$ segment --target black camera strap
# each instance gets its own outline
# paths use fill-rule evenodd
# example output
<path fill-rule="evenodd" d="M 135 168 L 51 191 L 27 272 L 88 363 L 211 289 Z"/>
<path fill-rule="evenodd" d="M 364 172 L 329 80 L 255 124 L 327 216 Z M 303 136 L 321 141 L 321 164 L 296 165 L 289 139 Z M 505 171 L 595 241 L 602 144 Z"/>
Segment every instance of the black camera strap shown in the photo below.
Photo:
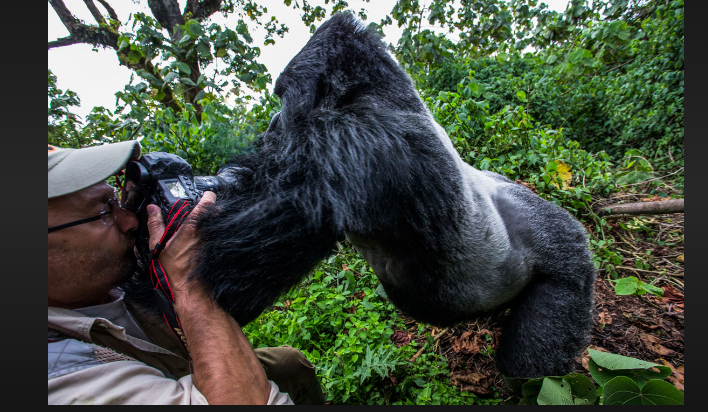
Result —
<path fill-rule="evenodd" d="M 190 372 L 192 365 L 191 358 L 188 351 L 186 339 L 183 333 L 181 324 L 174 308 L 175 297 L 165 271 L 158 258 L 165 245 L 177 230 L 193 208 L 189 200 L 178 200 L 172 207 L 167 217 L 167 223 L 164 234 L 157 244 L 150 252 L 149 261 L 150 275 L 158 305 L 168 326 L 179 339 L 187 355 L 190 365 Z"/>

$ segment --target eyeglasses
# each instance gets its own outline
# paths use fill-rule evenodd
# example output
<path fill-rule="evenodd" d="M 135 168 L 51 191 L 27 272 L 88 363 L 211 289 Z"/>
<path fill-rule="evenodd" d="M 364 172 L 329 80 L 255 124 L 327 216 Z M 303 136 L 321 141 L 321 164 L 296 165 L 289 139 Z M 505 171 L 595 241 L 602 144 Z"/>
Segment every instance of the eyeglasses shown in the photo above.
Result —
<path fill-rule="evenodd" d="M 116 220 L 116 216 L 114 212 L 114 207 L 122 207 L 116 190 L 114 189 L 113 198 L 108 200 L 108 202 L 102 207 L 99 215 L 83 219 L 48 228 L 48 233 L 50 233 L 62 229 L 87 223 L 101 219 L 103 222 L 105 227 L 112 225 Z"/>

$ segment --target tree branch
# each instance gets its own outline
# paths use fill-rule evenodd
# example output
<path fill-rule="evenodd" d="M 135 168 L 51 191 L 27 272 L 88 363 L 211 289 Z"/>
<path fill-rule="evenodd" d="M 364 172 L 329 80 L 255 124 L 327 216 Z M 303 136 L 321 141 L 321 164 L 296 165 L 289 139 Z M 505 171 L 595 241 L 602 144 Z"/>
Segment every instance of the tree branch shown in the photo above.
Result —
<path fill-rule="evenodd" d="M 192 12 L 191 13 L 194 19 L 200 20 L 210 16 L 220 9 L 222 0 L 188 0 L 184 12 L 185 17 L 188 12 Z"/>
<path fill-rule="evenodd" d="M 52 41 L 48 42 L 48 50 L 54 48 L 81 43 L 83 42 L 71 36 L 68 37 L 60 38 L 54 41 Z"/>
<path fill-rule="evenodd" d="M 98 1 L 106 10 L 110 16 L 112 20 L 118 20 L 118 17 L 116 13 L 112 7 L 104 0 L 98 0 Z"/>
<path fill-rule="evenodd" d="M 57 15 L 60 19 L 69 32 L 72 33 L 74 27 L 81 24 L 73 15 L 68 9 L 65 5 L 62 0 L 49 0 L 49 3 L 55 11 Z"/>
<path fill-rule="evenodd" d="M 93 2 L 93 0 L 83 0 L 85 4 L 89 10 L 99 26 L 104 25 L 106 25 L 106 22 L 104 18 L 98 9 Z"/>
<path fill-rule="evenodd" d="M 91 0 L 84 0 L 92 14 L 102 26 L 87 25 L 76 19 L 61 0 L 49 0 L 49 2 L 71 35 L 48 43 L 48 49 L 81 43 L 110 47 L 116 51 L 120 64 L 128 67 L 135 71 L 142 69 L 153 75 L 159 80 L 163 80 L 160 74 L 155 69 L 154 65 L 143 57 L 138 62 L 131 62 L 126 53 L 118 51 L 118 32 L 110 26 L 106 24 L 105 20 Z M 171 88 L 168 86 L 163 89 L 164 97 L 157 100 L 177 113 L 181 112 L 182 108 L 176 100 Z M 107 10 L 111 17 L 117 19 L 115 12 L 104 0 L 98 0 Z M 165 4 L 172 3 L 177 4 L 176 0 L 150 0 L 150 4 L 159 2 Z M 177 8 L 177 17 L 181 18 Z"/>
<path fill-rule="evenodd" d="M 117 49 L 117 41 L 119 36 L 116 32 L 95 26 L 79 24 L 70 27 L 70 36 L 53 41 L 48 43 L 48 49 L 74 44 L 82 43 L 91 44 L 97 46 L 109 47 Z"/>
<path fill-rule="evenodd" d="M 598 216 L 615 215 L 623 214 L 624 215 L 652 215 L 659 214 L 682 213 L 684 212 L 684 199 L 672 199 L 672 200 L 644 202 L 606 205 L 599 207 L 596 212 Z M 605 209 L 610 209 L 609 212 Z"/>
<path fill-rule="evenodd" d="M 179 30 L 175 31 L 175 27 L 184 23 L 182 16 L 179 10 L 179 3 L 175 0 L 148 0 L 149 7 L 153 15 L 161 26 L 167 30 L 173 42 L 177 42 L 181 36 Z"/>

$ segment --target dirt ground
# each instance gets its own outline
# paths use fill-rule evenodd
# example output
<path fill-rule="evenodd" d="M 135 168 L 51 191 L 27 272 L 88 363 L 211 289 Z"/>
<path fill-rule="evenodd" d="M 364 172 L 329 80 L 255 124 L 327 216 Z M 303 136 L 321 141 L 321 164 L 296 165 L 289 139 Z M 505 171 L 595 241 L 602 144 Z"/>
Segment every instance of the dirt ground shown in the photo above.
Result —
<path fill-rule="evenodd" d="M 668 380 L 683 391 L 684 353 L 683 214 L 669 215 L 608 220 L 607 234 L 616 240 L 613 249 L 622 256 L 622 264 L 602 267 L 597 276 L 594 320 L 590 348 L 627 356 L 668 366 L 674 371 Z M 495 315 L 445 329 L 429 328 L 426 332 L 436 338 L 434 350 L 446 358 L 450 368 L 450 382 L 464 391 L 471 391 L 481 397 L 509 398 L 500 375 L 494 365 L 493 356 L 501 331 L 500 326 L 504 315 Z M 614 291 L 615 283 L 611 282 L 613 267 L 619 278 L 630 276 L 663 289 L 663 298 L 651 294 L 619 296 Z M 412 338 L 424 344 L 425 336 L 417 337 L 417 322 L 406 321 L 407 331 L 397 331 L 391 338 L 398 345 L 407 344 Z M 577 359 L 576 372 L 587 374 L 587 352 Z M 637 269 L 636 261 L 642 261 L 641 269 Z"/>

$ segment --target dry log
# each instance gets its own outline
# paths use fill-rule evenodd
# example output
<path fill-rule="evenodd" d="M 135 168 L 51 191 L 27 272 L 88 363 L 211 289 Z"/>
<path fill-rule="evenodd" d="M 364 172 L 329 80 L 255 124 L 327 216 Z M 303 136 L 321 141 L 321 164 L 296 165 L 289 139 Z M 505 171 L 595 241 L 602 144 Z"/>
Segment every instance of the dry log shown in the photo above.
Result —
<path fill-rule="evenodd" d="M 612 204 L 599 207 L 596 210 L 598 216 L 619 215 L 617 214 L 630 215 L 650 215 L 676 213 L 684 213 L 684 199 L 673 199 L 662 201 L 644 202 L 617 204 Z M 605 209 L 610 208 L 609 212 Z"/>

